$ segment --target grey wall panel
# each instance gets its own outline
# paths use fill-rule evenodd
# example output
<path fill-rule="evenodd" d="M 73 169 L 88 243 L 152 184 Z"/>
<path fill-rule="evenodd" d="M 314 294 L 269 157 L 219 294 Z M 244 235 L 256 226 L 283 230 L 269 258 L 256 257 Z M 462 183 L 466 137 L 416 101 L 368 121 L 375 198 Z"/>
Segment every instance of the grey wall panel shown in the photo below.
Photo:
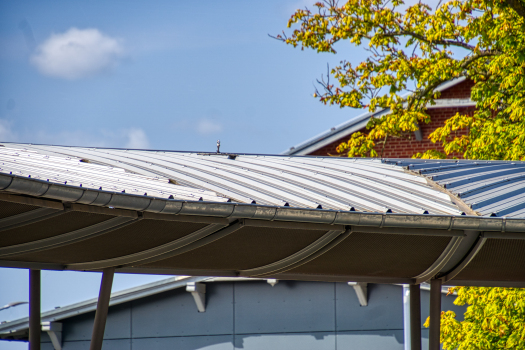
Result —
<path fill-rule="evenodd" d="M 53 344 L 45 342 L 47 343 L 41 343 L 41 350 L 54 350 Z"/>
<path fill-rule="evenodd" d="M 363 331 L 343 332 L 337 334 L 337 350 L 404 350 L 403 335 L 403 330 L 394 330 L 392 331 L 373 331 L 367 332 Z"/>
<path fill-rule="evenodd" d="M 154 338 L 141 338 L 132 340 L 132 349 L 135 350 L 195 350 L 199 349 L 214 350 L 233 350 L 233 335 L 227 335 L 225 336 L 200 336 L 176 337 Z"/>
<path fill-rule="evenodd" d="M 235 334 L 241 334 L 294 332 L 335 331 L 334 304 L 334 283 L 312 282 L 280 281 L 273 287 L 262 281 L 256 282 L 244 282 L 235 284 Z"/>
<path fill-rule="evenodd" d="M 192 295 L 184 289 L 175 290 L 136 300 L 132 302 L 132 338 L 208 335 L 233 334 L 233 283 L 207 283 L 206 288 L 206 312 L 199 313 Z"/>
<path fill-rule="evenodd" d="M 311 333 L 273 334 L 257 334 L 235 335 L 235 349 L 254 350 L 289 350 L 293 349 L 308 350 L 336 350 L 334 333 L 316 332 Z"/>
<path fill-rule="evenodd" d="M 108 316 L 105 330 L 104 339 L 115 339 L 130 338 L 131 335 L 130 306 L 129 302 L 124 304 L 117 305 L 109 308 Z M 89 313 L 73 317 L 66 320 L 66 322 L 62 321 L 63 325 L 63 337 L 64 341 L 69 341 L 90 340 L 91 338 L 95 312 Z"/>
<path fill-rule="evenodd" d="M 428 328 L 427 330 L 426 328 L 422 330 L 422 350 L 428 350 L 429 348 L 429 340 L 428 342 L 429 335 Z"/>
<path fill-rule="evenodd" d="M 454 311 L 456 314 L 456 320 L 460 321 L 464 321 L 464 314 L 468 305 L 460 306 L 454 305 L 453 303 L 457 296 L 455 295 L 448 295 L 442 294 L 441 303 L 442 304 L 441 309 L 444 311 Z M 421 313 L 422 315 L 421 320 L 423 324 L 429 315 L 429 303 L 430 291 L 421 291 Z"/>
<path fill-rule="evenodd" d="M 337 331 L 366 330 L 394 330 L 403 328 L 403 310 L 402 287 L 393 285 L 368 284 L 368 306 L 361 307 L 357 298 L 354 288 L 345 283 L 336 283 L 336 309 Z"/>
<path fill-rule="evenodd" d="M 114 340 L 108 339 L 110 340 L 104 340 L 102 350 L 131 350 L 131 344 L 130 339 L 124 339 Z M 64 342 L 62 349 L 65 350 L 89 350 L 90 345 L 90 341 L 71 341 L 69 342 Z M 41 349 L 42 350 L 54 350 L 54 349 L 51 343 L 43 343 Z"/>

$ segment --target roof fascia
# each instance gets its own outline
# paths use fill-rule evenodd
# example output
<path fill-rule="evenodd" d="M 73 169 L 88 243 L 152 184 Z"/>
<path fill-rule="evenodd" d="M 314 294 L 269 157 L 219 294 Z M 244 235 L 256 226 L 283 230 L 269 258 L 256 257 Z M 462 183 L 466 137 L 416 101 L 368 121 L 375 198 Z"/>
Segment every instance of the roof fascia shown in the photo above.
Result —
<path fill-rule="evenodd" d="M 525 232 L 525 219 L 460 215 L 413 214 L 364 212 L 272 206 L 229 202 L 183 201 L 142 196 L 124 193 L 117 193 L 78 188 L 66 185 L 52 184 L 36 179 L 21 178 L 22 182 L 17 182 L 11 190 L 12 195 L 16 193 L 26 195 L 41 196 L 47 190 L 41 186 L 57 186 L 53 191 L 53 201 L 44 201 L 54 203 L 58 200 L 69 202 L 70 210 L 89 211 L 117 216 L 137 216 L 143 213 L 147 217 L 151 213 L 176 214 L 174 218 L 182 217 L 187 221 L 192 219 L 199 220 L 203 217 L 225 218 L 229 220 L 238 219 L 253 219 L 269 221 L 282 221 L 337 225 L 368 226 L 385 228 L 389 227 L 398 228 L 416 228 L 446 230 L 466 230 L 520 232 Z M 103 192 L 108 195 L 109 202 L 96 205 L 88 205 L 76 204 L 71 197 L 72 190 L 85 191 L 88 197 L 93 197 L 90 192 Z M 15 176 L 0 174 L 0 183 L 5 183 Z M 27 203 L 27 197 L 7 195 L 8 201 L 16 201 L 17 197 Z M 75 196 L 81 202 L 84 197 L 81 193 Z M 40 196 L 38 203 L 33 205 L 42 205 Z M 111 204 L 114 208 L 107 208 Z"/>

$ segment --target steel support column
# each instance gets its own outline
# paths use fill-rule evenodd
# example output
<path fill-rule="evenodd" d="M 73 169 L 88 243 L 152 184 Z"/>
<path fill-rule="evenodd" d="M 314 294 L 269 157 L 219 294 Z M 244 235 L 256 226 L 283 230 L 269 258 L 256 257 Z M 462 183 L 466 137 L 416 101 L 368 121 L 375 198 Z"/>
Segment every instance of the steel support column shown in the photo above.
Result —
<path fill-rule="evenodd" d="M 441 308 L 441 279 L 432 279 L 430 285 L 431 283 L 430 294 L 430 311 L 429 334 L 429 350 L 440 350 L 440 330 Z"/>
<path fill-rule="evenodd" d="M 41 274 L 40 270 L 36 270 L 30 269 L 29 272 L 29 350 L 40 350 L 41 334 Z"/>
<path fill-rule="evenodd" d="M 421 327 L 421 313 L 420 290 L 420 285 L 418 284 L 416 285 L 410 285 L 410 334 L 410 338 L 411 350 L 422 350 Z"/>
<path fill-rule="evenodd" d="M 92 337 L 91 339 L 90 350 L 101 350 L 102 348 L 103 339 L 107 317 L 110 299 L 112 285 L 115 269 L 114 267 L 103 269 L 102 277 L 97 307 L 93 328 Z"/>

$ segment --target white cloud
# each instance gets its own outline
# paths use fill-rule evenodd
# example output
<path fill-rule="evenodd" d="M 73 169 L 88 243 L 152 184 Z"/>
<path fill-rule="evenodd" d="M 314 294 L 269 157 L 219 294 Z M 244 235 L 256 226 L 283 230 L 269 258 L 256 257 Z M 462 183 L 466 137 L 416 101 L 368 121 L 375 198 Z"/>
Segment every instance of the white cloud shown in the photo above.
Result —
<path fill-rule="evenodd" d="M 207 135 L 221 132 L 223 130 L 223 126 L 219 122 L 209 119 L 200 119 L 197 125 L 197 132 L 202 135 Z"/>
<path fill-rule="evenodd" d="M 127 139 L 126 148 L 143 149 L 149 148 L 149 142 L 146 133 L 141 129 L 137 128 L 133 128 L 124 131 Z"/>
<path fill-rule="evenodd" d="M 119 40 L 105 35 L 96 29 L 82 29 L 72 28 L 65 32 L 52 35 L 38 47 L 35 54 L 31 57 L 31 61 L 38 69 L 43 74 L 54 77 L 72 80 L 102 73 L 115 67 L 118 63 L 123 54 L 123 48 Z"/>

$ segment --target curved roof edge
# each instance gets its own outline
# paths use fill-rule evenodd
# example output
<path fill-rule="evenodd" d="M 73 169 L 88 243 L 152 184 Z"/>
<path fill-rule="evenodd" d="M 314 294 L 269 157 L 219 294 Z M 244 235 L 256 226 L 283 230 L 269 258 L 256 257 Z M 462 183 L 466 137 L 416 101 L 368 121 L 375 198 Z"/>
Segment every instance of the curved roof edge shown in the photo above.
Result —
<path fill-rule="evenodd" d="M 394 213 L 379 213 L 318 209 L 296 208 L 284 206 L 274 206 L 253 204 L 195 201 L 183 201 L 88 189 L 79 189 L 59 184 L 50 184 L 41 180 L 22 178 L 17 176 L 0 174 L 0 196 L 0 200 L 19 202 L 18 196 L 11 196 L 5 192 L 21 195 L 36 196 L 35 200 L 39 201 L 38 205 L 58 209 L 57 206 L 63 206 L 62 201 L 76 210 L 86 211 L 95 206 L 116 209 L 113 215 L 120 216 L 136 216 L 135 211 L 165 214 L 208 216 L 232 219 L 254 219 L 276 221 L 288 221 L 335 225 L 344 225 L 367 226 L 382 228 L 387 227 L 422 228 L 448 230 L 460 230 L 501 231 L 525 232 L 525 219 L 488 217 L 465 215 L 398 214 Z M 107 202 L 99 202 L 95 204 L 84 205 L 82 198 L 86 197 L 93 198 L 92 194 L 106 193 Z M 45 194 L 52 187 L 53 196 L 49 198 Z M 32 198 L 23 198 L 25 204 L 31 204 Z"/>

